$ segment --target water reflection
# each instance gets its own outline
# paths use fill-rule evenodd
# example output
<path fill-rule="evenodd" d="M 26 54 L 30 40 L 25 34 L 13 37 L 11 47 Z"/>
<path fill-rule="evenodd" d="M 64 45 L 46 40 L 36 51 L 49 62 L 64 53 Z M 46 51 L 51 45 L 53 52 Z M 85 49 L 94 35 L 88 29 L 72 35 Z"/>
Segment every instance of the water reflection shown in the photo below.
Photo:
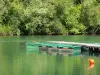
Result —
<path fill-rule="evenodd" d="M 93 69 L 94 68 L 94 64 L 89 64 L 88 70 Z"/>
<path fill-rule="evenodd" d="M 81 48 L 81 52 L 83 55 L 94 56 L 100 56 L 100 48 L 98 47 L 90 47 L 84 46 L 82 47 Z"/>
<path fill-rule="evenodd" d="M 33 37 L 29 38 L 31 37 L 24 38 L 26 37 L 20 38 L 17 39 L 18 41 L 17 43 L 16 40 L 17 36 L 16 38 L 11 37 L 11 39 L 9 36 L 9 40 L 11 40 L 7 42 L 4 42 L 0 43 L 0 74 L 3 75 L 99 75 L 100 73 L 100 62 L 99 57 L 89 56 L 88 54 L 85 56 L 79 56 L 81 55 L 75 56 L 66 56 L 56 55 L 44 54 L 32 52 L 26 53 L 25 49 L 25 45 L 24 42 L 22 43 L 19 41 L 26 41 L 33 40 L 33 39 L 36 40 L 43 40 L 43 38 Z M 67 39 L 66 36 L 58 38 L 58 35 L 57 37 L 53 37 L 51 38 L 53 39 L 49 39 L 52 37 L 47 37 L 46 36 L 46 40 L 55 40 L 55 39 L 58 40 L 73 41 L 73 37 L 71 36 L 70 35 Z M 94 59 L 95 60 L 95 64 L 93 68 L 89 69 L 90 70 L 87 69 L 89 65 L 88 61 L 87 61 L 90 57 Z M 78 41 L 84 41 L 84 37 L 82 38 L 79 37 L 77 38 L 78 37 L 74 38 L 74 41 L 80 40 Z M 8 36 L 6 39 L 6 37 L 1 39 L 3 40 L 1 41 L 6 41 L 8 40 Z M 88 41 L 89 42 L 94 39 L 90 39 L 92 40 Z M 15 42 L 9 42 L 12 41 L 13 40 Z M 85 41 L 87 41 L 86 38 Z M 44 38 L 45 40 L 45 37 Z M 21 39 L 19 40 L 18 39 L 19 39 Z M 98 43 L 98 40 L 97 41 Z"/>
<path fill-rule="evenodd" d="M 5 54 L 4 56 L 4 53 L 2 57 L 3 57 L 2 63 L 0 60 L 0 64 L 2 64 L 2 68 L 0 66 L 0 69 L 3 69 L 2 71 L 0 70 L 0 73 L 2 73 L 2 75 L 29 75 L 27 74 L 32 75 L 89 75 L 85 68 L 89 67 L 88 66 L 88 62 L 87 64 L 88 61 L 85 61 L 88 59 L 83 57 L 77 56 L 68 56 L 52 55 L 38 53 L 30 52 L 31 53 L 26 53 L 18 55 L 19 56 L 15 55 L 9 55 L 10 56 L 8 59 L 8 55 Z M 86 64 L 87 66 L 85 66 Z"/>

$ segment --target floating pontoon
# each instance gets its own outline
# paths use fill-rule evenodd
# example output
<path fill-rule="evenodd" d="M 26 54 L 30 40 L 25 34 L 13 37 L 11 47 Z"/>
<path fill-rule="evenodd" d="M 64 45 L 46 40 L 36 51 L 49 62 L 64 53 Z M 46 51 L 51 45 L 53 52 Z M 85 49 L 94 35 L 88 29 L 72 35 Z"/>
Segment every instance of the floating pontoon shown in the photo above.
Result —
<path fill-rule="evenodd" d="M 26 49 L 27 51 L 38 52 L 45 52 L 50 54 L 54 54 L 67 55 L 79 55 L 79 54 L 87 52 L 89 55 L 93 55 L 98 54 L 100 53 L 100 44 L 98 43 L 93 44 L 87 43 L 83 43 L 71 42 L 57 41 L 49 41 L 45 42 L 30 42 L 26 43 Z"/>

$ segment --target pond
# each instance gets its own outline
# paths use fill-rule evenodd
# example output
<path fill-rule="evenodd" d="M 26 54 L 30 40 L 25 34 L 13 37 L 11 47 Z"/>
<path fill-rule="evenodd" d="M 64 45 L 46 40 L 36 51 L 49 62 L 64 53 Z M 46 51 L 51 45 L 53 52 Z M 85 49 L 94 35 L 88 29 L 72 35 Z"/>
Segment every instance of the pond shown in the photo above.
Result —
<path fill-rule="evenodd" d="M 3 75 L 99 75 L 100 73 L 100 57 L 92 56 L 84 56 L 80 55 L 76 56 L 63 56 L 55 55 L 43 54 L 32 52 L 26 52 L 26 48 L 25 43 L 31 41 L 62 41 L 75 42 L 79 42 L 96 43 L 100 43 L 100 36 L 80 35 L 73 36 L 71 35 L 69 36 L 4 36 L 0 37 L 0 74 Z M 88 59 L 94 59 L 95 63 L 92 67 L 90 66 L 89 65 Z"/>

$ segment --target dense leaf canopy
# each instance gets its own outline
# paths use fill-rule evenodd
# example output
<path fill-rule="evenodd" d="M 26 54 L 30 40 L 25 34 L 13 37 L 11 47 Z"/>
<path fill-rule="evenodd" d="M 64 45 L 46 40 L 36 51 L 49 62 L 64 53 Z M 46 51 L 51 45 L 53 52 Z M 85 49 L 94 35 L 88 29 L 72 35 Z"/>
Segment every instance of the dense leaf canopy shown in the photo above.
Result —
<path fill-rule="evenodd" d="M 54 35 L 60 35 L 77 34 L 100 34 L 100 0 L 0 0 L 0 35 L 47 35 L 45 34 Z"/>

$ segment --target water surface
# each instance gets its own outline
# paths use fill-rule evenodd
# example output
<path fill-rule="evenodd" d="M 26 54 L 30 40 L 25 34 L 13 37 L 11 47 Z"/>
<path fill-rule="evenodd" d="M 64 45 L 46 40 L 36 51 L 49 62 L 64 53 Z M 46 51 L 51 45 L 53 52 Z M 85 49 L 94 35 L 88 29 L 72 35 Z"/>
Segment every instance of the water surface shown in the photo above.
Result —
<path fill-rule="evenodd" d="M 0 38 L 0 75 L 100 75 L 100 57 L 90 56 L 81 56 L 83 55 L 75 56 L 63 56 L 53 55 L 43 54 L 31 52 L 26 52 L 25 43 L 29 41 L 62 41 L 79 42 L 83 42 L 96 43 L 100 43 L 100 36 L 20 36 L 22 37 L 16 36 L 11 37 L 9 36 L 3 36 L 1 37 Z M 93 68 L 90 68 L 89 66 L 88 59 L 91 58 L 95 60 L 95 64 Z"/>

